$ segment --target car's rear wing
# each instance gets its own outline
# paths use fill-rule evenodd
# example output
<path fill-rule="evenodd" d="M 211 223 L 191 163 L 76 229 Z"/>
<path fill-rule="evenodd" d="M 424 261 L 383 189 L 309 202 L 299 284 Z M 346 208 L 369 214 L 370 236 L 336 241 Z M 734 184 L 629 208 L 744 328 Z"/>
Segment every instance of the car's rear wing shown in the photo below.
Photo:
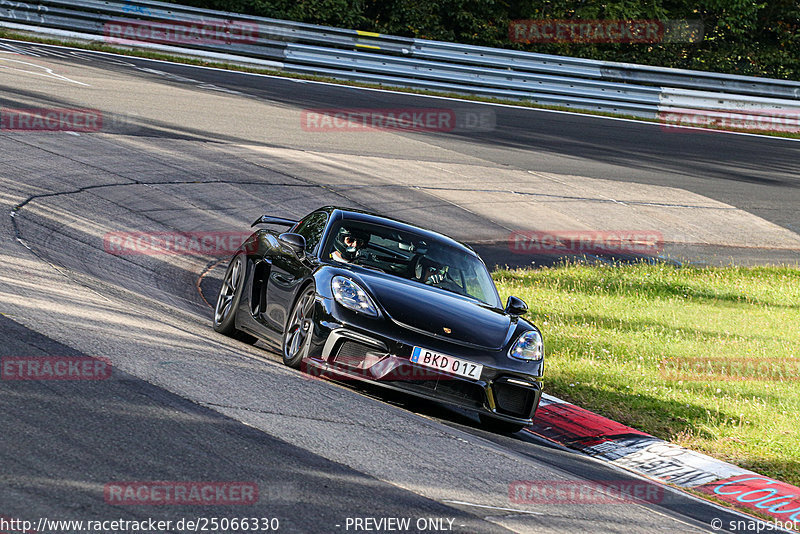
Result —
<path fill-rule="evenodd" d="M 259 224 L 273 224 L 291 227 L 295 225 L 298 221 L 277 217 L 267 215 L 263 215 L 250 226 L 253 227 Z"/>

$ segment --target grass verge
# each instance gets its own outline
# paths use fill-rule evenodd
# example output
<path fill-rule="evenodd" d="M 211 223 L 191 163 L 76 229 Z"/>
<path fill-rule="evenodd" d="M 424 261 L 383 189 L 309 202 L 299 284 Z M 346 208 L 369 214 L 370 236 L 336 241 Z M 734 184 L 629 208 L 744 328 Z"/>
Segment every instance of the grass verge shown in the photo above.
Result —
<path fill-rule="evenodd" d="M 566 106 L 551 106 L 520 100 L 512 100 L 449 92 L 425 90 L 338 79 L 324 76 L 308 75 L 231 63 L 215 62 L 188 56 L 179 56 L 145 49 L 127 48 L 111 46 L 104 43 L 52 38 L 23 32 L 18 32 L 0 28 L 0 38 L 44 44 L 48 44 L 150 59 L 236 71 L 339 84 L 349 86 L 388 90 L 404 93 L 424 95 L 529 108 L 556 111 L 563 111 L 579 114 L 636 120 L 644 122 L 663 123 L 658 119 L 641 118 L 629 115 L 579 109 Z M 781 131 L 768 131 L 743 128 L 719 127 L 696 127 L 700 130 L 714 130 L 800 139 L 800 133 Z M 678 128 L 677 126 L 664 124 L 664 128 Z"/>
<path fill-rule="evenodd" d="M 610 418 L 675 443 L 792 484 L 800 485 L 800 432 L 797 425 L 800 400 L 800 270 L 786 267 L 704 268 L 641 264 L 618 266 L 565 265 L 534 270 L 498 270 L 494 275 L 502 296 L 519 295 L 531 306 L 527 317 L 541 328 L 546 346 L 545 391 Z"/>

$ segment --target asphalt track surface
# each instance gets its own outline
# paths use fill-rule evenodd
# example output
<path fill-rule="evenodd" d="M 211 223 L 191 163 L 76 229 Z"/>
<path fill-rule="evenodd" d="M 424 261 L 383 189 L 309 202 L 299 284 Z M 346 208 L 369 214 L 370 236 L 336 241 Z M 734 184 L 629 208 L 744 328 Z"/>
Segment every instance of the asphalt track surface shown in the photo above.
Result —
<path fill-rule="evenodd" d="M 673 490 L 650 502 L 518 503 L 509 498 L 509 485 L 518 480 L 584 483 L 636 479 L 625 473 L 519 433 L 507 437 L 482 431 L 471 416 L 372 390 L 317 380 L 282 366 L 276 354 L 213 333 L 209 304 L 218 286 L 226 255 L 112 255 L 104 250 L 104 235 L 116 231 L 245 231 L 262 212 L 294 218 L 324 204 L 343 204 L 383 211 L 477 244 L 500 263 L 553 262 L 550 256 L 518 258 L 503 247 L 509 229 L 550 229 L 596 215 L 595 229 L 620 228 L 619 221 L 662 221 L 665 234 L 680 236 L 688 219 L 698 239 L 686 239 L 673 248 L 681 261 L 757 263 L 797 261 L 799 144 L 779 139 L 663 130 L 658 125 L 465 103 L 256 76 L 0 41 L 0 107 L 5 108 L 95 108 L 104 114 L 103 130 L 96 133 L 0 132 L 0 204 L 7 215 L 0 220 L 0 339 L 4 356 L 101 356 L 113 362 L 113 377 L 102 381 L 0 381 L 0 516 L 84 520 L 220 517 L 279 517 L 283 532 L 348 532 L 348 517 L 449 518 L 455 532 L 704 532 L 715 517 L 726 523 L 742 517 Z M 492 131 L 315 133 L 301 129 L 301 111 L 308 108 L 454 107 L 476 113 L 493 112 Z M 246 506 L 120 506 L 104 502 L 103 486 L 114 481 L 250 481 L 259 485 L 259 502 Z"/>

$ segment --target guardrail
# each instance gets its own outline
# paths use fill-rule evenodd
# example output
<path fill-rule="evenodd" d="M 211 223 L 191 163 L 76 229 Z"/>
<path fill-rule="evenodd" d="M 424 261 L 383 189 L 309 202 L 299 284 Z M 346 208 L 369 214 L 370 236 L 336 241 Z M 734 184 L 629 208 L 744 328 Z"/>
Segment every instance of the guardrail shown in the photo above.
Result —
<path fill-rule="evenodd" d="M 756 127 L 776 119 L 787 131 L 800 131 L 800 82 L 600 61 L 409 38 L 229 13 L 149 0 L 40 0 L 36 2 L 0 1 L 0 27 L 149 48 L 222 60 L 266 66 L 291 72 L 322 75 L 389 86 L 406 87 L 528 101 L 548 105 L 653 118 L 668 116 L 699 125 L 734 118 Z"/>

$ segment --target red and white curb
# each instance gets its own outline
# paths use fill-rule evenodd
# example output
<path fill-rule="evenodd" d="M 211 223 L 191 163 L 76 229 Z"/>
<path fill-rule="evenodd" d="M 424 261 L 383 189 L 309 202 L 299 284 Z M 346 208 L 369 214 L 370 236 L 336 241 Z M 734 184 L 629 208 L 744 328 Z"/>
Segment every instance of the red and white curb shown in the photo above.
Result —
<path fill-rule="evenodd" d="M 800 522 L 800 487 L 796 487 L 665 441 L 551 396 L 543 395 L 534 423 L 525 430 L 549 440 L 656 480 L 699 491 L 741 508 L 766 514 L 784 522 Z"/>

